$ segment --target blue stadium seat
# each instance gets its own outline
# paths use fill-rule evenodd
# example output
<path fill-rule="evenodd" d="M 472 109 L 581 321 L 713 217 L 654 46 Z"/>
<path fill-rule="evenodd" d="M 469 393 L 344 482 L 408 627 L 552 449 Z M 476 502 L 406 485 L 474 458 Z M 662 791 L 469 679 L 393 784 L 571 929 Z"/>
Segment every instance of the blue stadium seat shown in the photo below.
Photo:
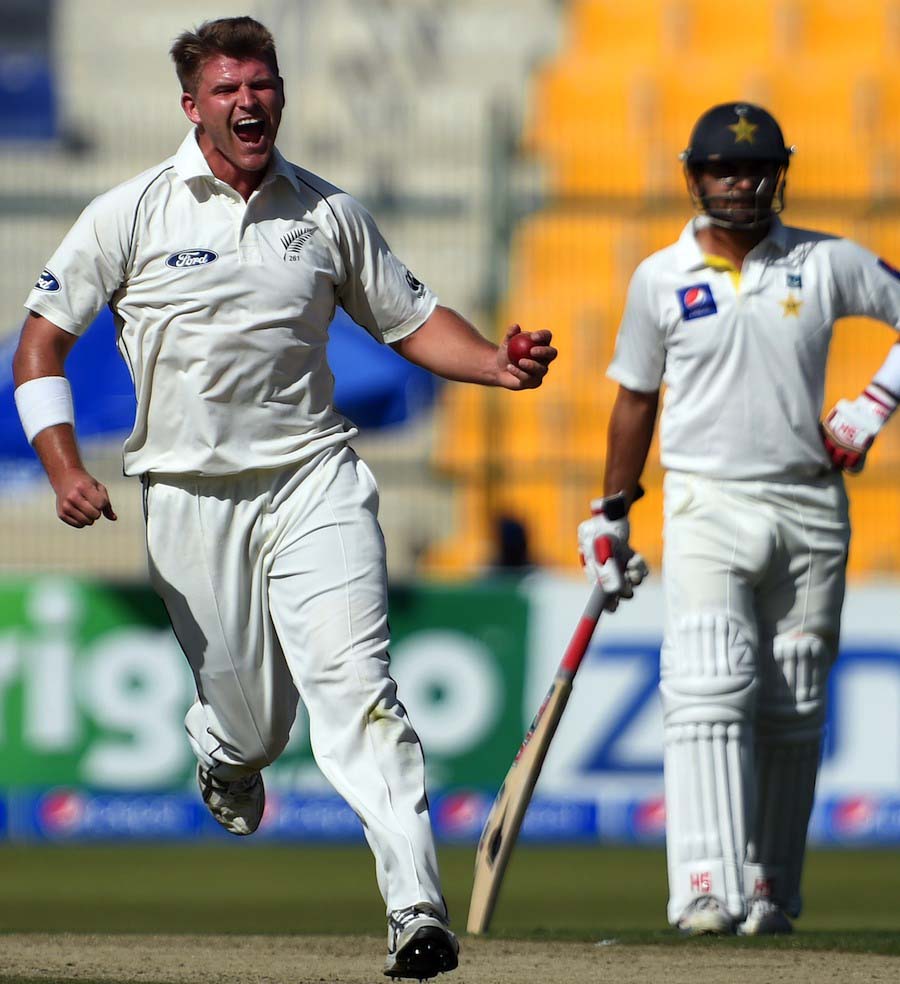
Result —
<path fill-rule="evenodd" d="M 57 105 L 52 66 L 46 52 L 16 48 L 0 47 L 0 141 L 44 140 L 55 139 L 58 135 Z"/>

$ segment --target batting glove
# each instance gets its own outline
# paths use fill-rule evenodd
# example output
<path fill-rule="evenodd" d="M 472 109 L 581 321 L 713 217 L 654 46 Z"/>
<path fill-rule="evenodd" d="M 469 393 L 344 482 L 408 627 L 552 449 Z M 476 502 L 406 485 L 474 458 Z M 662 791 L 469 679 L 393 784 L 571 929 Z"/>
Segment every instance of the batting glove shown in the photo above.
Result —
<path fill-rule="evenodd" d="M 614 611 L 620 598 L 631 598 L 635 589 L 648 574 L 648 568 L 643 558 L 629 546 L 630 527 L 624 493 L 591 501 L 591 518 L 582 522 L 578 528 L 578 539 L 581 561 L 590 583 L 599 583 L 607 596 L 605 610 Z"/>
<path fill-rule="evenodd" d="M 873 383 L 855 400 L 840 399 L 821 425 L 825 448 L 833 464 L 838 468 L 856 474 L 864 468 L 866 454 L 878 433 L 898 406 L 897 398 L 881 387 Z"/>

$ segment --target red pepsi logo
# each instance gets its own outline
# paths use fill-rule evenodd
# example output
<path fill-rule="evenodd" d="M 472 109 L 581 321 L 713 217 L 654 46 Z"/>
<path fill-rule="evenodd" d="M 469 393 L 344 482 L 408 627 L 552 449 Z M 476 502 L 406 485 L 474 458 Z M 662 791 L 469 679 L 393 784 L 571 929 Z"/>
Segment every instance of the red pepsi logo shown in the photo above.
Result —
<path fill-rule="evenodd" d="M 703 303 L 709 299 L 709 293 L 707 288 L 703 286 L 688 288 L 684 295 L 684 302 L 687 307 L 693 308 Z"/>
<path fill-rule="evenodd" d="M 666 819 L 665 800 L 663 796 L 657 796 L 638 804 L 635 814 L 634 824 L 636 832 L 645 835 L 656 835 L 664 832 Z"/>
<path fill-rule="evenodd" d="M 75 832 L 81 827 L 85 813 L 85 799 L 81 794 L 67 790 L 50 791 L 41 800 L 38 806 L 38 819 L 43 829 L 49 833 L 56 833 L 63 834 Z"/>
<path fill-rule="evenodd" d="M 627 830 L 629 835 L 639 842 L 658 842 L 664 838 L 666 818 L 665 801 L 663 794 L 659 794 L 643 798 L 630 800 L 627 806 Z"/>
<path fill-rule="evenodd" d="M 852 797 L 837 802 L 834 807 L 832 820 L 835 831 L 845 835 L 853 835 L 858 836 L 868 833 L 873 827 L 877 812 L 876 804 L 870 799 L 866 797 Z"/>
<path fill-rule="evenodd" d="M 443 797 L 437 805 L 436 816 L 437 825 L 443 835 L 450 836 L 462 836 L 477 835 L 480 831 L 490 804 L 484 796 L 478 793 L 458 792 Z"/>

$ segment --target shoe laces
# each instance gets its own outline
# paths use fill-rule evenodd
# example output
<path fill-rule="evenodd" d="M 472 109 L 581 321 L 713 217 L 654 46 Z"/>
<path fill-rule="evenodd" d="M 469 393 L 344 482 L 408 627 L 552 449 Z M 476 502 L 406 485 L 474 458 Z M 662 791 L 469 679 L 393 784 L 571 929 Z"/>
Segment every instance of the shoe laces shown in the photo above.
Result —
<path fill-rule="evenodd" d="M 699 897 L 692 901 L 688 908 L 691 911 L 696 912 L 719 908 L 717 901 L 714 897 L 708 895 Z"/>
<path fill-rule="evenodd" d="M 259 773 L 254 773 L 225 784 L 229 793 L 238 795 L 250 791 L 259 782 Z"/>
<path fill-rule="evenodd" d="M 417 903 L 402 909 L 394 910 L 389 914 L 389 923 L 394 932 L 399 935 L 410 923 L 421 916 L 427 916 L 435 918 L 443 922 L 442 917 L 430 903 Z"/>
<path fill-rule="evenodd" d="M 724 904 L 720 899 L 712 895 L 702 895 L 692 900 L 688 905 L 684 911 L 681 918 L 683 920 L 695 914 L 708 912 L 721 913 L 725 913 L 726 911 Z"/>
<path fill-rule="evenodd" d="M 764 897 L 755 897 L 750 901 L 749 910 L 750 913 L 758 916 L 771 914 L 780 911 L 780 908 L 768 898 Z"/>
<path fill-rule="evenodd" d="M 201 772 L 203 784 L 206 788 L 219 793 L 223 793 L 232 796 L 240 796 L 250 791 L 259 780 L 259 773 L 255 773 L 230 781 L 220 779 L 207 770 Z"/>

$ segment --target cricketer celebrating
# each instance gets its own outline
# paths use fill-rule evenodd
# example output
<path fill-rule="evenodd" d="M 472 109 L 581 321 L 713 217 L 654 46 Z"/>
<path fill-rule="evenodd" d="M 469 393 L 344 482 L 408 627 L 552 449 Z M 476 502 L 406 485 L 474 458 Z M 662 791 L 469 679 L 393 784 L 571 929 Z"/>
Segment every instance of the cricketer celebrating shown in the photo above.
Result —
<path fill-rule="evenodd" d="M 646 570 L 629 545 L 628 505 L 635 493 L 655 425 L 661 382 L 666 384 L 660 427 L 661 460 L 664 467 L 664 588 L 666 615 L 661 663 L 669 898 L 667 918 L 685 934 L 767 934 L 789 932 L 801 908 L 801 872 L 820 754 L 827 675 L 836 656 L 849 540 L 848 507 L 840 468 L 860 469 L 866 450 L 900 400 L 900 347 L 895 344 L 870 386 L 855 401 L 841 400 L 820 427 L 827 353 L 835 319 L 851 315 L 872 316 L 900 330 L 900 273 L 854 242 L 780 223 L 790 153 L 775 119 L 756 105 L 730 103 L 713 107 L 698 120 L 683 156 L 688 189 L 700 215 L 688 224 L 677 242 L 643 260 L 633 275 L 609 376 L 621 384 L 609 425 L 603 499 L 592 503 L 593 517 L 579 526 L 579 541 L 589 573 L 612 591 L 630 592 Z M 595 553 L 595 541 L 604 535 L 616 540 L 615 557 Z"/>
<path fill-rule="evenodd" d="M 386 975 L 425 979 L 457 966 L 458 942 L 448 927 L 425 789 L 422 750 L 389 673 L 384 541 L 377 520 L 378 492 L 370 471 L 347 443 L 358 432 L 333 406 L 333 380 L 326 359 L 327 330 L 336 306 L 410 361 L 450 379 L 520 390 L 538 387 L 555 355 L 549 331 L 533 332 L 530 357 L 511 365 L 505 343 L 520 331 L 513 326 L 499 348 L 447 307 L 392 254 L 369 214 L 351 196 L 283 158 L 274 145 L 285 100 L 272 36 L 262 24 L 245 17 L 215 20 L 177 38 L 171 52 L 182 88 L 181 105 L 193 128 L 174 156 L 91 202 L 57 250 L 25 304 L 30 310 L 15 358 L 16 399 L 23 425 L 57 494 L 58 517 L 75 528 L 116 517 L 106 489 L 85 470 L 78 452 L 64 357 L 104 304 L 114 310 L 120 351 L 132 371 L 137 401 L 136 421 L 124 447 L 124 473 L 142 477 L 150 573 L 196 678 L 197 699 L 185 717 L 202 796 L 216 820 L 235 835 L 252 834 L 265 809 L 262 772 L 287 744 L 299 697 L 308 710 L 312 748 L 320 768 L 359 816 L 376 861 L 376 877 L 389 914 Z"/>

